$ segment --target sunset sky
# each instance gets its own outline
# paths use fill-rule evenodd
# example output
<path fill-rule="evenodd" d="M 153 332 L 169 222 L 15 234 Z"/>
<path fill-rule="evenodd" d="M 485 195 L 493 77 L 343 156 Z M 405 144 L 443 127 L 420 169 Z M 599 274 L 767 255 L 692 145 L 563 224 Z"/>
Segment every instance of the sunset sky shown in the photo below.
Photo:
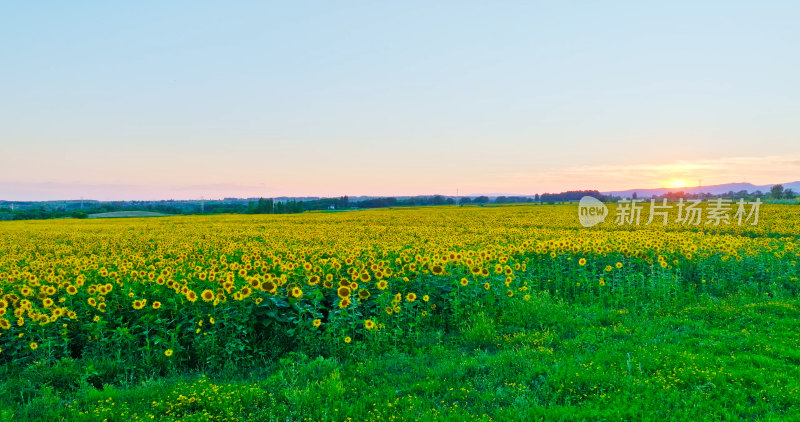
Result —
<path fill-rule="evenodd" d="M 7 1 L 0 6 L 0 200 L 93 199 L 179 199 L 236 197 L 511 193 L 528 194 L 576 189 L 611 190 L 736 182 L 767 184 L 800 181 L 800 2 L 689 1 L 663 2 L 406 1 L 400 2 L 217 2 L 197 1 L 77 2 Z"/>

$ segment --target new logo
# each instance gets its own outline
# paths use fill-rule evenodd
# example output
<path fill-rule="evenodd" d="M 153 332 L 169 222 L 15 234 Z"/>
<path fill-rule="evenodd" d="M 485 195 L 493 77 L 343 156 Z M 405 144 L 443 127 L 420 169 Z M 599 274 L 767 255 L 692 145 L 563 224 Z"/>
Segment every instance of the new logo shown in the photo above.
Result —
<path fill-rule="evenodd" d="M 608 209 L 605 204 L 593 197 L 589 196 L 585 196 L 580 199 L 578 210 L 580 224 L 585 227 L 591 227 L 604 221 L 608 214 Z"/>

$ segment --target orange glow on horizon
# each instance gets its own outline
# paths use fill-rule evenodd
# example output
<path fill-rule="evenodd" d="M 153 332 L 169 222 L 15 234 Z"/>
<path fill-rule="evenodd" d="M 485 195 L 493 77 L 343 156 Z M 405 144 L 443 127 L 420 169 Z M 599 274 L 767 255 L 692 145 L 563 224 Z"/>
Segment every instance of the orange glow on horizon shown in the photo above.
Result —
<path fill-rule="evenodd" d="M 667 187 L 672 189 L 677 188 L 681 188 L 688 187 L 688 183 L 685 180 L 681 179 L 672 179 L 667 183 Z"/>

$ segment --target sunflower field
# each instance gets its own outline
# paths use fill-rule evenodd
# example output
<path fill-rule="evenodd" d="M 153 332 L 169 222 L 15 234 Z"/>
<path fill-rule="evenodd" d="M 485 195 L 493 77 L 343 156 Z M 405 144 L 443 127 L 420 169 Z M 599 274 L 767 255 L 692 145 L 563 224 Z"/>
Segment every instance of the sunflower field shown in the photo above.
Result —
<path fill-rule="evenodd" d="M 104 364 L 124 374 L 143 368 L 157 377 L 182 371 L 209 371 L 278 361 L 296 355 L 344 359 L 355 353 L 409 352 L 436 337 L 457 336 L 465 347 L 477 349 L 507 344 L 549 356 L 559 351 L 547 330 L 499 332 L 497 325 L 535 323 L 543 299 L 566 306 L 591 306 L 617 315 L 740 295 L 772 301 L 795 300 L 800 289 L 797 262 L 800 257 L 800 208 L 789 205 L 763 205 L 758 224 L 705 225 L 657 224 L 632 227 L 606 222 L 590 228 L 579 226 L 577 206 L 511 206 L 398 208 L 366 211 L 308 213 L 293 215 L 197 216 L 139 219 L 20 221 L 0 223 L 0 366 L 26 368 L 69 360 L 94 362 L 92 369 L 79 371 L 86 383 L 103 386 Z M 796 389 L 788 397 L 800 398 Z"/>

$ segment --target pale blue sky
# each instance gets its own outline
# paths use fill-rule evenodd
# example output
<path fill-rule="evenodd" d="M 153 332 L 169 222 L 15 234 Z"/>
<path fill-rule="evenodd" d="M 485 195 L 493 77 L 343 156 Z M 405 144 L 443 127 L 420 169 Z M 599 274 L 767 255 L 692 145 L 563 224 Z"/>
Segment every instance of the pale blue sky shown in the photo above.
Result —
<path fill-rule="evenodd" d="M 531 2 L 404 1 L 400 2 L 190 2 L 10 1 L 0 3 L 0 199 L 146 199 L 238 196 L 404 194 L 512 192 L 522 194 L 583 188 L 612 189 L 654 187 L 679 181 L 778 183 L 800 179 L 800 4 L 796 2 Z"/>

